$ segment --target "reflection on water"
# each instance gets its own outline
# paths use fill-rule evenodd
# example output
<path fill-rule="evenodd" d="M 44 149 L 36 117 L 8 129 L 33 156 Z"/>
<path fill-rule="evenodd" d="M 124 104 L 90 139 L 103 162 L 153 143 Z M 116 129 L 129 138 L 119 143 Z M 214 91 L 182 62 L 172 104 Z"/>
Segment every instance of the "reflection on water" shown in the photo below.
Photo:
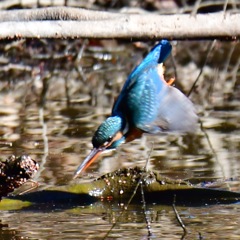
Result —
<path fill-rule="evenodd" d="M 50 212 L 38 211 L 31 212 L 25 211 L 19 212 L 3 213 L 1 217 L 3 223 L 8 223 L 8 226 L 3 226 L 0 233 L 8 238 L 1 239 L 102 239 L 106 236 L 107 232 L 111 227 L 114 222 L 119 221 L 115 228 L 109 234 L 107 239 L 147 239 L 147 230 L 143 210 L 140 205 L 131 205 L 119 218 L 122 208 L 115 205 L 94 204 L 88 207 L 82 207 L 70 210 L 62 211 L 55 210 Z M 239 239 L 239 230 L 240 218 L 239 220 L 240 204 L 233 206 L 211 206 L 190 208 L 178 207 L 177 209 L 188 230 L 188 234 L 187 239 L 200 239 L 199 235 L 206 239 Z M 163 206 L 147 206 L 146 216 L 150 222 L 152 235 L 152 239 L 180 239 L 183 233 L 181 228 L 178 224 L 173 211 L 171 207 Z"/>
<path fill-rule="evenodd" d="M 12 154 L 18 155 L 27 153 L 41 164 L 41 172 L 36 177 L 40 184 L 45 187 L 58 184 L 68 184 L 76 168 L 92 148 L 91 137 L 97 126 L 110 114 L 112 105 L 132 67 L 141 60 L 146 47 L 138 48 L 131 43 L 118 43 L 114 41 L 87 42 L 58 40 L 59 41 L 29 41 L 23 40 L 14 44 L 0 45 L 5 61 L 0 67 L 0 110 L 1 158 L 3 159 Z M 159 136 L 145 136 L 140 140 L 124 145 L 116 151 L 103 156 L 87 170 L 82 179 L 93 178 L 123 167 L 144 166 L 152 146 L 149 168 L 160 171 L 171 177 L 184 179 L 188 178 L 201 180 L 233 178 L 237 182 L 232 190 L 239 191 L 240 163 L 239 110 L 240 89 L 239 85 L 240 43 L 217 43 L 199 80 L 197 90 L 190 95 L 196 106 L 203 125 L 204 131 L 199 128 L 195 134 L 179 136 L 175 134 Z M 1 212 L 2 225 L 0 231 L 0 239 L 49 239 L 49 235 L 54 239 L 102 239 L 110 228 L 112 223 L 119 221 L 109 235 L 109 239 L 147 239 L 147 229 L 141 204 L 132 206 L 118 219 L 122 208 L 116 205 L 97 203 L 91 206 L 66 210 L 53 209 L 53 211 L 31 211 Z M 198 239 L 200 235 L 205 239 L 235 239 L 239 238 L 240 208 L 239 204 L 226 206 L 210 206 L 195 208 L 187 208 L 179 207 L 178 210 L 189 232 L 189 239 Z M 174 45 L 173 55 L 175 62 L 175 68 L 170 58 L 166 63 L 166 78 L 177 76 L 176 85 L 186 92 L 190 89 L 198 74 L 206 55 L 208 42 L 180 42 Z M 146 216 L 151 220 L 151 230 L 156 239 L 180 239 L 182 234 L 172 209 L 167 206 L 147 206 Z M 226 57 L 234 45 L 234 50 L 227 61 Z M 6 68 L 11 62 L 15 68 Z M 22 66 L 26 68 L 16 68 Z"/>

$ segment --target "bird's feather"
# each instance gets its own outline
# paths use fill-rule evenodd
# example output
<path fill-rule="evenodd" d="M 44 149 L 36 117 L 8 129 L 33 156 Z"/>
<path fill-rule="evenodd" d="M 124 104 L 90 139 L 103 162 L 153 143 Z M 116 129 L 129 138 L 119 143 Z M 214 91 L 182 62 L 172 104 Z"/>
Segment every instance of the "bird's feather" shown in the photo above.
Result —
<path fill-rule="evenodd" d="M 166 40 L 162 40 L 161 42 L 152 48 L 152 49 L 143 60 L 132 72 L 129 76 L 124 85 L 121 91 L 121 92 L 115 102 L 112 111 L 112 116 L 119 115 L 120 111 L 124 104 L 124 103 L 127 104 L 124 100 L 126 97 L 130 88 L 132 88 L 132 85 L 137 84 L 138 81 L 142 74 L 148 70 L 148 69 L 157 68 L 157 65 L 161 63 L 168 57 L 171 52 L 172 47 L 170 43 Z"/>
<path fill-rule="evenodd" d="M 151 50 L 151 51 L 145 58 L 140 65 L 136 67 L 130 75 L 125 84 L 113 108 L 112 114 L 117 116 L 120 112 L 127 121 L 131 127 L 135 127 L 149 133 L 156 133 L 164 131 L 175 131 L 186 132 L 193 131 L 196 125 L 197 119 L 193 105 L 187 97 L 177 89 L 167 84 L 163 78 L 162 74 L 159 74 L 158 65 L 164 61 L 171 52 L 171 46 L 167 41 L 163 40 Z"/>

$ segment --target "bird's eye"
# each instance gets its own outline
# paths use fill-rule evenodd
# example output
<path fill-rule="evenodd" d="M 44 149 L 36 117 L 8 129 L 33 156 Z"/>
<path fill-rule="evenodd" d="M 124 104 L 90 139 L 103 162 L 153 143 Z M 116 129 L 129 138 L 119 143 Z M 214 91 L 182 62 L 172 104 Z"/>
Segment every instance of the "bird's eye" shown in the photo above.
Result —
<path fill-rule="evenodd" d="M 111 137 L 108 137 L 108 138 L 103 145 L 104 147 L 108 146 L 111 142 L 113 138 L 114 137 L 109 136 Z"/>
<path fill-rule="evenodd" d="M 114 137 L 110 136 L 107 141 L 109 143 L 114 139 L 112 138 Z"/>

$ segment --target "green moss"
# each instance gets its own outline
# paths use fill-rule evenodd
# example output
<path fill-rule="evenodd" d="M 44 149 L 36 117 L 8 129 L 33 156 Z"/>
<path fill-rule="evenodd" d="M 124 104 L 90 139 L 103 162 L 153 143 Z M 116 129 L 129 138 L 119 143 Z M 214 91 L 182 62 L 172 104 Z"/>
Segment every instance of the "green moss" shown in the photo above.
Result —
<path fill-rule="evenodd" d="M 1 200 L 0 205 L 0 210 L 4 211 L 15 210 L 19 210 L 25 207 L 27 207 L 31 205 L 32 205 L 32 203 L 27 201 L 22 201 L 20 200 L 10 199 L 5 198 Z"/>

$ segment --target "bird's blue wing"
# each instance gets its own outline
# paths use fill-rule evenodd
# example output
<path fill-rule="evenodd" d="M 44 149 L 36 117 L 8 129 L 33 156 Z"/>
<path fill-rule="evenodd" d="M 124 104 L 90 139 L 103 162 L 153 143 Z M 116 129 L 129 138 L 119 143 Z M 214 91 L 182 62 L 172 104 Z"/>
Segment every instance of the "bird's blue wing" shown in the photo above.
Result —
<path fill-rule="evenodd" d="M 125 85 L 129 85 L 131 81 L 132 82 L 140 75 L 149 68 L 152 68 L 164 62 L 167 58 L 171 52 L 172 48 L 171 44 L 166 40 L 162 40 L 162 41 L 152 48 L 151 50 L 143 60 L 132 72 L 129 76 L 127 81 L 126 81 Z"/>
<path fill-rule="evenodd" d="M 149 70 L 149 69 L 156 68 L 158 64 L 162 63 L 168 57 L 171 52 L 172 47 L 168 40 L 162 40 L 155 46 L 152 49 L 143 60 L 132 72 L 129 76 L 124 85 L 119 96 L 116 101 L 113 107 L 112 111 L 112 115 L 117 115 L 119 112 L 120 108 L 122 108 L 122 105 L 126 103 L 125 101 L 126 95 L 127 95 L 129 91 L 133 91 L 134 87 L 131 86 L 135 85 L 139 85 L 138 84 L 139 79 L 141 82 L 141 77 L 143 73 Z"/>
<path fill-rule="evenodd" d="M 165 60 L 171 51 L 171 45 L 165 40 L 154 47 L 138 67 L 136 67 L 127 80 L 113 108 L 113 115 L 123 114 L 130 125 L 138 128 L 145 132 L 152 133 L 156 133 L 164 131 L 178 131 L 185 132 L 194 130 L 196 125 L 197 119 L 193 105 L 189 99 L 177 89 L 168 85 L 159 73 L 158 68 L 158 64 Z"/>
<path fill-rule="evenodd" d="M 158 130 L 151 124 L 158 118 L 158 113 L 157 108 L 159 104 L 158 99 L 158 94 L 164 89 L 164 84 L 161 79 L 160 79 L 155 67 L 153 67 L 144 72 L 139 76 L 137 81 L 135 81 L 134 85 L 133 83 L 129 89 L 128 93 L 125 98 L 127 112 L 126 113 L 127 119 L 130 125 L 134 126 L 146 132 L 150 132 L 152 133 Z"/>
<path fill-rule="evenodd" d="M 190 132 L 195 130 L 197 121 L 197 118 L 193 104 L 184 94 L 177 89 L 167 84 L 158 73 L 157 68 L 152 68 L 142 74 L 129 91 L 126 97 L 126 102 L 127 114 L 129 123 L 145 132 L 152 133 L 158 133 L 164 131 L 169 131 Z"/>

